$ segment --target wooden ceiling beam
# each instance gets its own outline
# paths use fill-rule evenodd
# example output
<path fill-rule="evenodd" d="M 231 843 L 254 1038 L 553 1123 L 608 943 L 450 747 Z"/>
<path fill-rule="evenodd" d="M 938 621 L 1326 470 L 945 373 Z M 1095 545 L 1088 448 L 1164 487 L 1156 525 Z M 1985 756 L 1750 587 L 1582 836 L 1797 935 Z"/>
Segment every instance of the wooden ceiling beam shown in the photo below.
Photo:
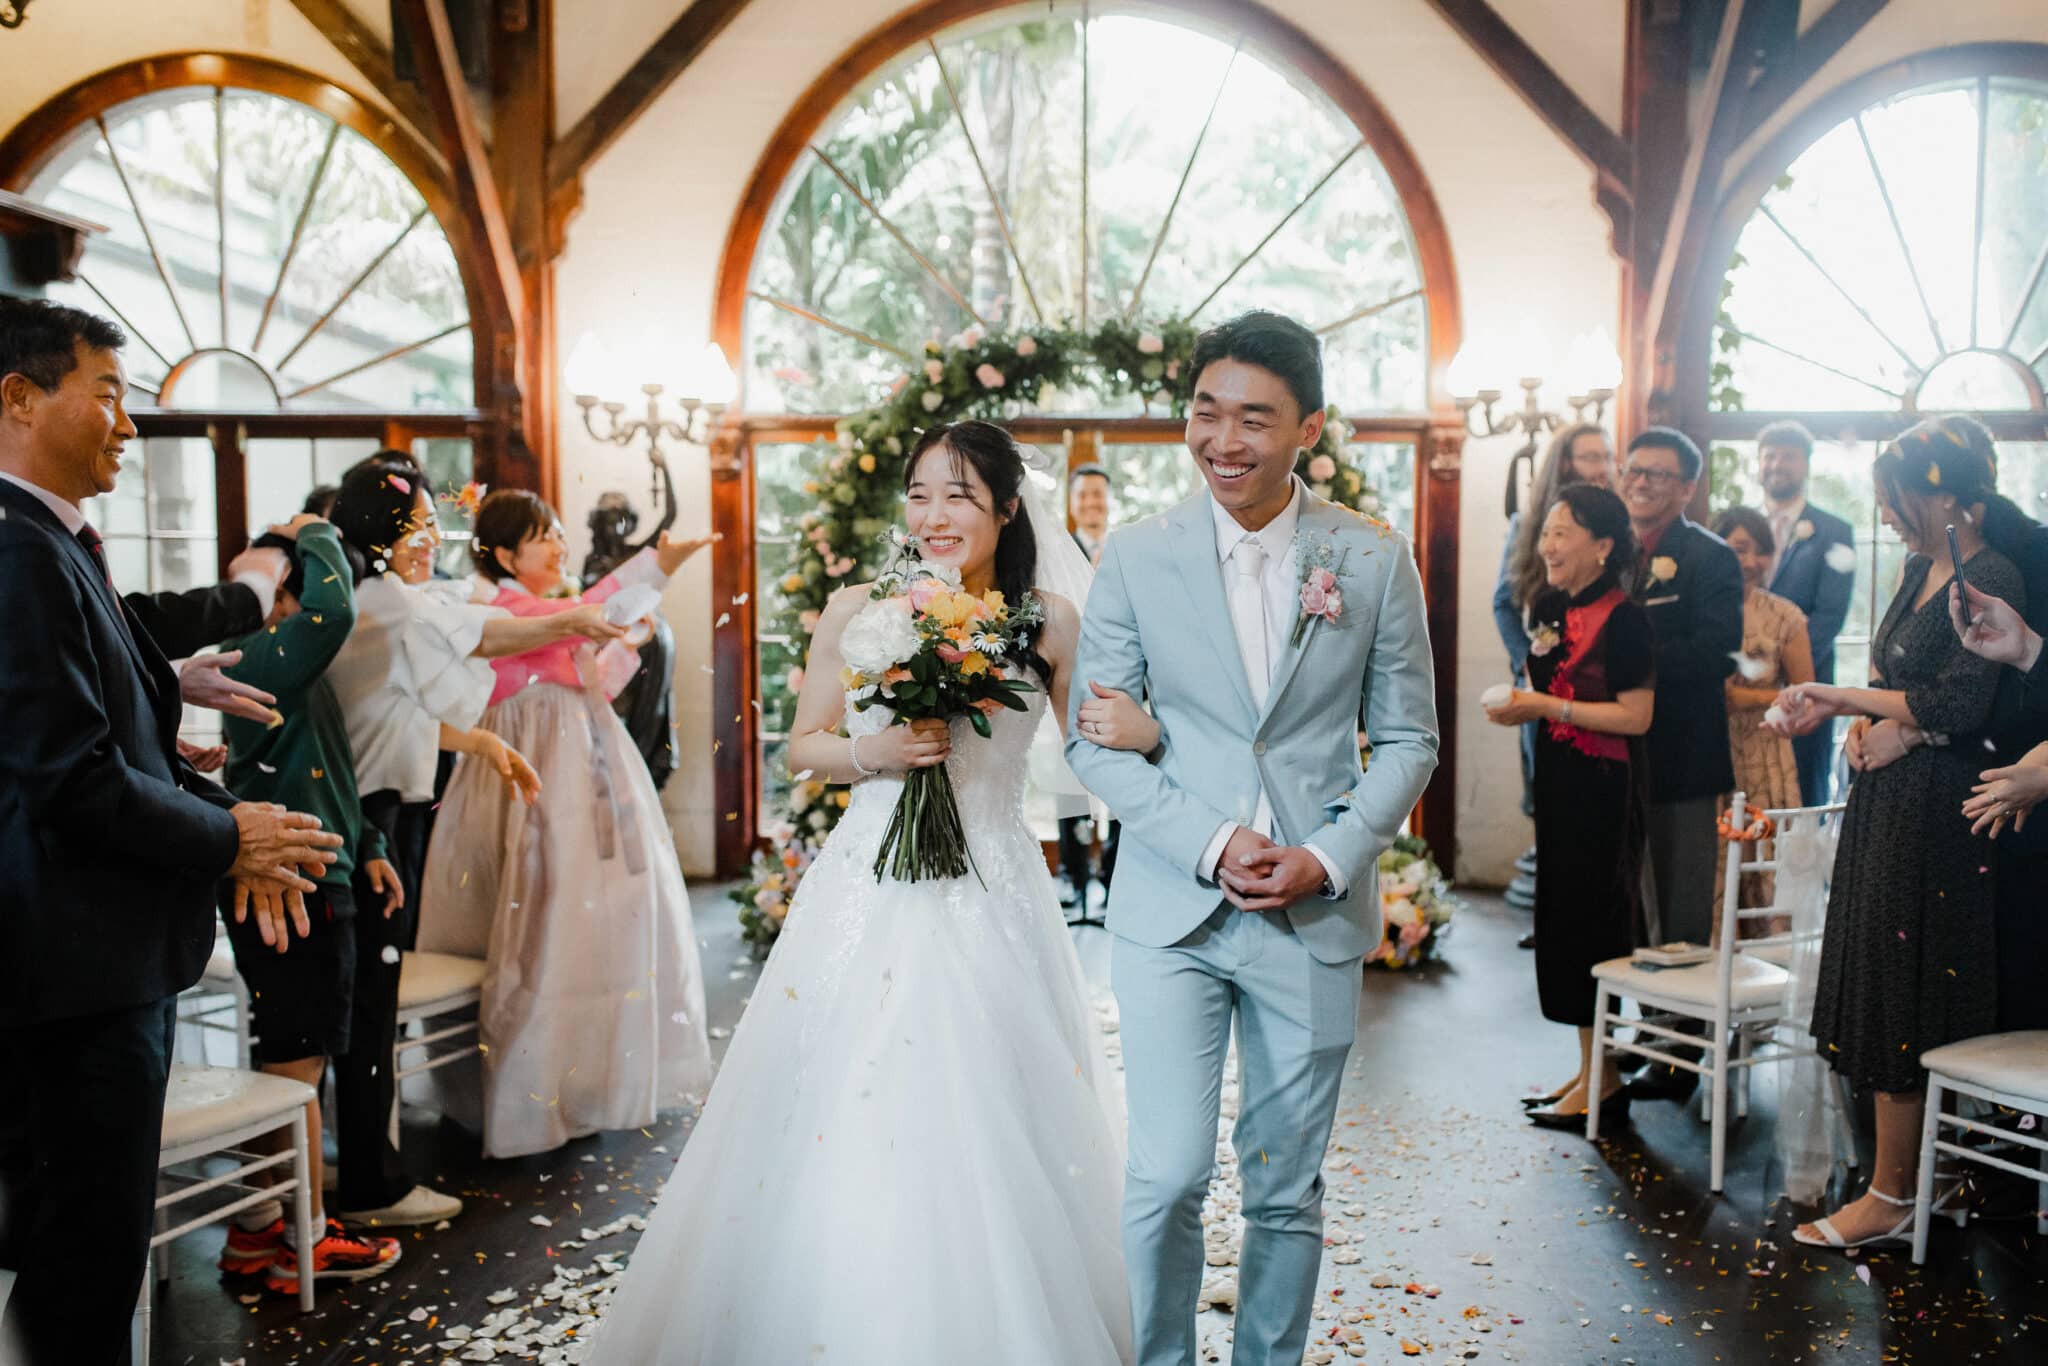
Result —
<path fill-rule="evenodd" d="M 1673 205 L 1656 254 L 1656 268 L 1649 287 L 1643 339 L 1657 348 L 1645 359 L 1654 375 L 1667 371 L 1672 333 L 1681 310 L 1673 305 L 1674 295 L 1696 272 L 1701 245 L 1727 158 L 1735 148 L 1759 37 L 1773 5 L 1788 0 L 1726 0 L 1709 69 L 1695 101 L 1690 134 Z"/>
<path fill-rule="evenodd" d="M 694 61 L 747 6 L 750 0 L 690 0 L 686 8 L 600 99 L 548 152 L 548 182 L 552 192 L 562 194 Z"/>
<path fill-rule="evenodd" d="M 1888 4 L 1888 0 L 1836 0 L 1799 39 L 1789 61 L 1759 82 L 1746 99 L 1734 145 L 1740 146 L 1749 140 L 1779 111 Z"/>
<path fill-rule="evenodd" d="M 343 0 L 292 0 L 294 6 L 349 63 L 422 141 L 432 144 L 433 116 L 418 90 L 411 84 L 397 79 L 391 52 Z"/>
<path fill-rule="evenodd" d="M 525 289 L 493 169 L 470 102 L 444 0 L 396 0 L 393 10 L 411 38 L 424 95 L 431 111 L 435 142 L 449 162 L 459 213 L 454 228 L 487 317 L 477 329 L 476 366 L 487 377 L 491 400 L 485 405 L 515 422 L 524 421 L 518 383 L 525 352 Z"/>
<path fill-rule="evenodd" d="M 1601 119 L 1486 0 L 1429 0 L 1430 7 L 1467 41 L 1483 60 L 1524 99 L 1539 117 L 1593 167 L 1606 186 L 1625 192 L 1631 180 L 1631 156 L 1627 142 Z"/>

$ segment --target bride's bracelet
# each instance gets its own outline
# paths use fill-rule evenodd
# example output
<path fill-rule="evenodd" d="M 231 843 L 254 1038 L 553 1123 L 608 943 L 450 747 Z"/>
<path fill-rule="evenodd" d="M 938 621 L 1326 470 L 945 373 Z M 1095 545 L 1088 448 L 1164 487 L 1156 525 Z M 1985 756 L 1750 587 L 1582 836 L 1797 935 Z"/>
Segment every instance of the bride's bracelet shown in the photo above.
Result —
<path fill-rule="evenodd" d="M 858 736 L 849 736 L 849 758 L 859 778 L 863 778 L 877 775 L 880 770 L 870 769 L 863 765 L 858 756 Z"/>

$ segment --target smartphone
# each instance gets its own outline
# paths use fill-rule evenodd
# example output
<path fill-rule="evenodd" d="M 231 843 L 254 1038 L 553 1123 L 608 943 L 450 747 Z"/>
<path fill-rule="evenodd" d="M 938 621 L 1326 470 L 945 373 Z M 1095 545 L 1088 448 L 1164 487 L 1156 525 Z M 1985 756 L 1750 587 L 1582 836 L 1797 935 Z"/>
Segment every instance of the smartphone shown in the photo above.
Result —
<path fill-rule="evenodd" d="M 1964 570 L 1963 559 L 1959 550 L 1955 526 L 1951 523 L 1945 527 L 1952 563 L 1955 582 L 1959 586 L 1959 590 L 1968 588 Z M 1959 591 L 1962 621 L 1966 626 L 1972 624 L 1972 614 L 1967 591 Z"/>

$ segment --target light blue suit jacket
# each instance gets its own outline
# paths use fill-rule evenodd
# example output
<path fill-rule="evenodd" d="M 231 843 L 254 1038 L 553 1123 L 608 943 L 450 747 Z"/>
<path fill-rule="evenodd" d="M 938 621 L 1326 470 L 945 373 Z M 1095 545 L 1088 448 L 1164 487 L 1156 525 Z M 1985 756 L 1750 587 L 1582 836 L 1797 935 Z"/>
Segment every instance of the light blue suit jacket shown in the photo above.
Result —
<path fill-rule="evenodd" d="M 1303 490 L 1296 546 L 1328 540 L 1343 557 L 1338 575 L 1344 603 L 1338 621 L 1314 620 L 1297 646 L 1290 621 L 1263 709 L 1255 708 L 1230 619 L 1208 491 L 1109 537 L 1086 605 L 1070 702 L 1068 761 L 1078 776 L 1122 822 L 1124 837 L 1109 902 L 1110 930 L 1142 946 L 1165 947 L 1187 936 L 1224 901 L 1219 887 L 1196 874 L 1201 855 L 1223 821 L 1251 822 L 1262 782 L 1273 806 L 1276 842 L 1313 845 L 1345 873 L 1348 894 L 1336 900 L 1308 897 L 1287 910 L 1295 933 L 1315 958 L 1330 964 L 1361 956 L 1379 943 L 1381 927 L 1376 864 L 1418 799 L 1436 764 L 1438 741 L 1432 663 L 1419 573 L 1405 537 Z M 1147 699 L 1164 735 L 1154 755 L 1098 748 L 1071 723 L 1092 681 Z M 1361 721 L 1372 747 L 1370 770 L 1362 769 L 1356 737 Z"/>

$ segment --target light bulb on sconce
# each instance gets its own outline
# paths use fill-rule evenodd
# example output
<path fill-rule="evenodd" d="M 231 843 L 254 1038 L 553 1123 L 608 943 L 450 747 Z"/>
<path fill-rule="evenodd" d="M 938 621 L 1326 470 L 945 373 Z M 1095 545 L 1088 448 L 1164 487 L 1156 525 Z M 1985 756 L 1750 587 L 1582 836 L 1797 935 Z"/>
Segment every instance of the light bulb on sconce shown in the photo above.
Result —
<path fill-rule="evenodd" d="M 671 345 L 655 344 L 641 350 L 656 357 L 656 375 L 639 386 L 647 404 L 644 418 L 625 418 L 626 402 L 601 396 L 615 380 L 617 370 L 607 349 L 593 333 L 583 333 L 572 349 L 563 375 L 590 435 L 601 442 L 626 446 L 645 436 L 650 462 L 659 467 L 663 464 L 662 439 L 708 446 L 736 392 L 736 378 L 720 346 L 708 343 L 695 358 Z M 665 379 L 675 382 L 681 421 L 662 417 L 660 401 L 668 386 Z M 600 410 L 606 415 L 602 424 L 596 415 Z"/>
<path fill-rule="evenodd" d="M 1510 345 L 1496 350 L 1484 342 L 1466 343 L 1446 370 L 1446 384 L 1469 431 L 1480 438 L 1520 433 L 1524 441 L 1509 459 L 1505 511 L 1512 518 L 1519 508 L 1522 466 L 1533 472 L 1538 445 L 1544 434 L 1569 425 L 1562 414 L 1545 409 L 1540 396 L 1552 358 L 1534 321 L 1524 319 Z M 1566 350 L 1563 379 L 1570 391 L 1565 401 L 1573 411 L 1572 422 L 1600 422 L 1621 381 L 1621 361 L 1605 329 L 1595 329 L 1575 337 Z M 1519 411 L 1496 411 L 1510 381 L 1521 388 L 1524 396 Z"/>

